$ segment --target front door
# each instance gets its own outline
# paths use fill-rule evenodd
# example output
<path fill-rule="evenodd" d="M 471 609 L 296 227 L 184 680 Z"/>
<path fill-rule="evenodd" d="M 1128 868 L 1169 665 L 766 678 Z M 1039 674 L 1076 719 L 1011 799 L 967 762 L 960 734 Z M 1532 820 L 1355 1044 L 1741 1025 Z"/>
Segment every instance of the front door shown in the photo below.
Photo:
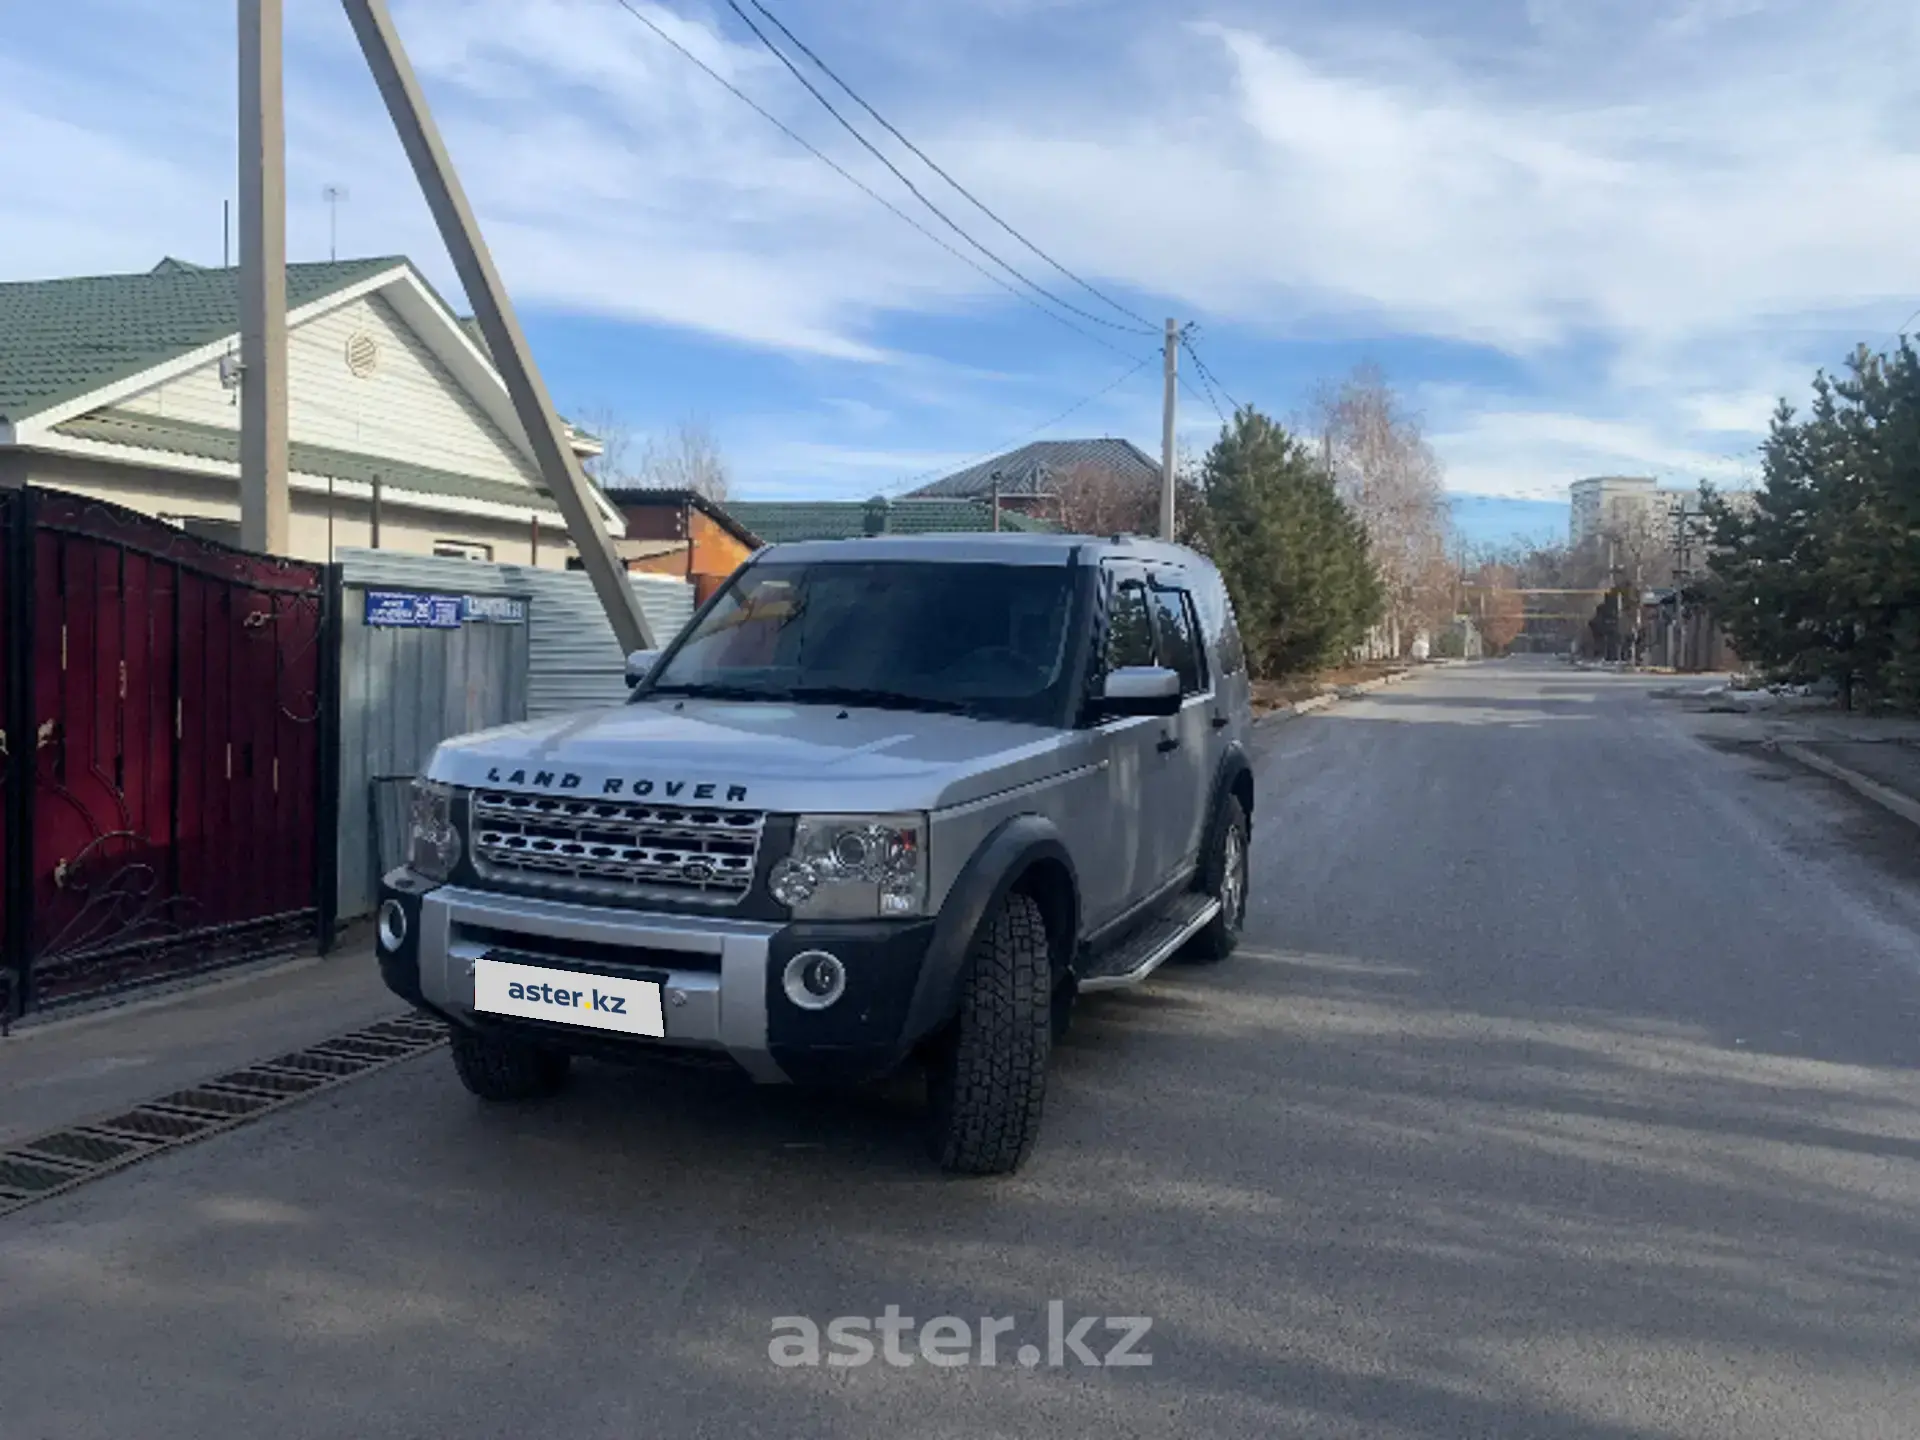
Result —
<path fill-rule="evenodd" d="M 1094 931 L 1121 918 L 1152 890 L 1159 866 L 1153 805 L 1166 756 L 1159 748 L 1167 723 L 1158 717 L 1126 717 L 1106 721 L 1097 727 L 1097 755 L 1106 779 L 1107 796 L 1104 817 L 1077 817 L 1088 826 L 1084 849 L 1091 859 L 1080 876 L 1088 926 Z M 1113 669 L 1155 664 L 1152 607 L 1143 572 L 1135 565 L 1107 565 L 1105 621 L 1099 682 Z"/>
<path fill-rule="evenodd" d="M 1182 707 L 1178 714 L 1159 721 L 1160 734 L 1155 747 L 1156 765 L 1149 790 L 1149 814 L 1154 837 L 1152 861 L 1160 886 L 1187 872 L 1197 863 L 1214 769 L 1214 740 L 1212 687 L 1193 602 L 1178 571 L 1153 571 L 1147 576 L 1155 639 L 1155 663 L 1181 675 Z"/>

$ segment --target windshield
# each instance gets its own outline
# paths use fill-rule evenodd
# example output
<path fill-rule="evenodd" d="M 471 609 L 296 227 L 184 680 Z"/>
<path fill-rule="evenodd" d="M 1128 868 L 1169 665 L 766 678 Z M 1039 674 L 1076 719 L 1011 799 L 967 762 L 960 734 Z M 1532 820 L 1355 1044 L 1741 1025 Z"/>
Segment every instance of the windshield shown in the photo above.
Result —
<path fill-rule="evenodd" d="M 702 694 L 721 698 L 782 699 L 957 712 L 1040 723 L 1058 712 L 1072 597 L 1072 572 L 1065 567 L 879 561 L 753 565 L 739 576 L 639 695 Z"/>

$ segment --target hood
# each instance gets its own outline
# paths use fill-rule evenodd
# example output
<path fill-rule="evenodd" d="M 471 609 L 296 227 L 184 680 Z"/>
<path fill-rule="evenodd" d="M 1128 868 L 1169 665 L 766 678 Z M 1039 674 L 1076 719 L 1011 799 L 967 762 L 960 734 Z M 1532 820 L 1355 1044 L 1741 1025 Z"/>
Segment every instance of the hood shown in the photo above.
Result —
<path fill-rule="evenodd" d="M 445 742 L 434 753 L 428 777 L 456 785 L 790 812 L 942 809 L 1042 777 L 1061 767 L 1059 732 L 1048 727 L 943 714 L 861 707 L 661 698 L 492 729 Z"/>

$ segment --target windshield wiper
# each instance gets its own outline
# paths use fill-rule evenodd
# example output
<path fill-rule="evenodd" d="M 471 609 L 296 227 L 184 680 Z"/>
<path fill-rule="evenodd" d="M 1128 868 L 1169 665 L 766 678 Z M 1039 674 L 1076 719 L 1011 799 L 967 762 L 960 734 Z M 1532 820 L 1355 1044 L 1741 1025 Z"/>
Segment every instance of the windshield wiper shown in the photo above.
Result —
<path fill-rule="evenodd" d="M 979 706 L 961 701 L 874 688 L 835 686 L 801 686 L 789 691 L 787 697 L 795 701 L 956 714 L 980 718 L 984 713 Z"/>
<path fill-rule="evenodd" d="M 741 685 L 698 683 L 681 683 L 677 684 L 657 684 L 648 687 L 635 698 L 650 698 L 654 696 L 683 696 L 697 698 L 755 701 L 765 700 L 782 701 L 794 698 L 794 692 L 783 689 Z"/>

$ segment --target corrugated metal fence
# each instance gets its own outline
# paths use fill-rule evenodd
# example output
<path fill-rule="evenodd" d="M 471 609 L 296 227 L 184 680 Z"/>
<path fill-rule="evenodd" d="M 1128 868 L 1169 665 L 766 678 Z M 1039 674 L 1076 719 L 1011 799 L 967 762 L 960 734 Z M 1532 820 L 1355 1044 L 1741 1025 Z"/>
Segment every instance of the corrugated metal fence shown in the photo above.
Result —
<path fill-rule="evenodd" d="M 476 562 L 374 550 L 344 549 L 338 552 L 345 587 L 406 589 L 454 594 L 519 595 L 529 597 L 531 610 L 527 716 L 533 718 L 601 704 L 618 703 L 625 698 L 624 655 L 584 572 Z M 636 574 L 628 577 L 659 640 L 663 643 L 683 627 L 695 608 L 692 586 L 669 577 Z"/>
<path fill-rule="evenodd" d="M 378 875 L 400 859 L 393 851 L 405 819 L 407 785 L 442 739 L 491 726 L 624 700 L 624 657 L 585 574 L 370 550 L 340 551 L 342 577 L 338 917 L 347 921 L 373 909 Z M 511 599 L 525 604 L 524 623 L 472 619 L 453 628 L 408 628 L 366 623 L 366 593 L 374 590 Z M 671 578 L 635 575 L 631 581 L 657 637 L 663 643 L 682 628 L 694 609 L 691 586 Z"/>

